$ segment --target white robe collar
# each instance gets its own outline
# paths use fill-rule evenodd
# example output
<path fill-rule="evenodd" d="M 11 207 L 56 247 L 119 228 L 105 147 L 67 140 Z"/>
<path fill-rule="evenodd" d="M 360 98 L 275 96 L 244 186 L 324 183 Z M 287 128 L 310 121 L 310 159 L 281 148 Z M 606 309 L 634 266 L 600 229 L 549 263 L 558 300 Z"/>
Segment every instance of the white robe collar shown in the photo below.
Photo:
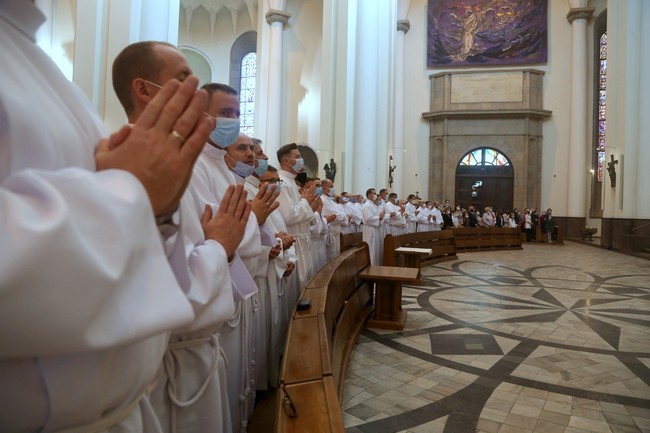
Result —
<path fill-rule="evenodd" d="M 30 2 L 23 0 L 0 0 L 0 18 L 4 19 L 11 25 L 23 34 L 33 42 L 36 42 L 36 33 L 39 27 L 45 22 L 46 18 L 40 10 Z"/>

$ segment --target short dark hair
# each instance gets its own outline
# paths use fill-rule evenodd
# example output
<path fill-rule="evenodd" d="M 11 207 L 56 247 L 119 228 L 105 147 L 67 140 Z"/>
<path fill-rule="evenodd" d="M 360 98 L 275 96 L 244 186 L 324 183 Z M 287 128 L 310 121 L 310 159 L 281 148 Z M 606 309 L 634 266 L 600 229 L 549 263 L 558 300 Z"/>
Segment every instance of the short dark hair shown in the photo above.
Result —
<path fill-rule="evenodd" d="M 256 144 L 261 146 L 262 142 L 262 140 L 258 138 L 255 138 L 251 137 L 251 139 L 254 145 Z"/>
<path fill-rule="evenodd" d="M 269 164 L 267 168 L 267 171 L 271 172 L 275 172 L 279 171 L 273 166 Z"/>
<path fill-rule="evenodd" d="M 367 188 L 366 194 L 366 198 L 368 198 L 371 193 L 375 192 L 375 188 L 369 188 L 368 190 Z"/>
<path fill-rule="evenodd" d="M 413 194 L 409 194 L 407 198 L 408 199 L 414 199 L 415 197 L 415 195 Z"/>
<path fill-rule="evenodd" d="M 131 92 L 131 85 L 134 79 L 141 78 L 154 82 L 157 80 L 157 74 L 162 67 L 162 61 L 155 52 L 154 48 L 159 45 L 177 48 L 177 47 L 166 42 L 158 41 L 142 41 L 131 44 L 122 50 L 115 59 L 112 66 L 112 82 L 114 90 L 127 115 L 131 114 L 134 108 L 134 103 Z M 156 83 L 161 85 L 165 83 Z"/>
<path fill-rule="evenodd" d="M 226 84 L 220 83 L 207 83 L 200 87 L 207 92 L 209 101 L 212 97 L 215 92 L 221 92 L 232 95 L 237 96 L 240 94 L 234 88 Z"/>
<path fill-rule="evenodd" d="M 379 194 L 381 195 L 387 192 L 388 192 L 386 188 L 381 188 Z"/>
<path fill-rule="evenodd" d="M 397 197 L 397 194 L 393 192 L 389 194 L 389 198 L 393 198 Z"/>
<path fill-rule="evenodd" d="M 278 161 L 281 163 L 283 157 L 290 154 L 293 150 L 297 150 L 298 148 L 297 144 L 295 143 L 289 143 L 279 148 L 276 153 Z"/>

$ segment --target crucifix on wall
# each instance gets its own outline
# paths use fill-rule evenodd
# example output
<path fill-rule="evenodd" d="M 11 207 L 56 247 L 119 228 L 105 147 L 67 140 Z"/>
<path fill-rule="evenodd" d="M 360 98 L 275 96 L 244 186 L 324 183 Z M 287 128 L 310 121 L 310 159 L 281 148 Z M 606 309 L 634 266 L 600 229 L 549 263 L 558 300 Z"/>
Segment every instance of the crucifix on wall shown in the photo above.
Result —
<path fill-rule="evenodd" d="M 611 161 L 607 163 L 607 170 L 609 174 L 611 187 L 615 187 L 616 185 L 616 172 L 615 167 L 617 163 L 618 165 L 618 160 L 614 160 L 614 156 L 612 153 L 610 156 Z"/>
<path fill-rule="evenodd" d="M 389 157 L 389 175 L 388 180 L 389 188 L 392 188 L 393 182 L 394 181 L 393 176 L 393 172 L 395 171 L 396 167 L 396 165 L 393 165 L 393 158 L 391 154 Z"/>

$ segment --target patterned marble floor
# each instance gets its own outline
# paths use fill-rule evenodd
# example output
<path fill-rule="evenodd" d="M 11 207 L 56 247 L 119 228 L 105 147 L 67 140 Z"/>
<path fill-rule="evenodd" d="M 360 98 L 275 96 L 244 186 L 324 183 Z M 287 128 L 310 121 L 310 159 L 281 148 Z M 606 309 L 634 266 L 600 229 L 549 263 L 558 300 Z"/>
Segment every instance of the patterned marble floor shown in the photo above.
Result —
<path fill-rule="evenodd" d="M 650 432 L 650 261 L 567 241 L 564 246 L 526 244 L 523 251 L 504 251 L 460 254 L 458 260 L 442 263 L 423 269 L 424 286 L 404 286 L 403 306 L 408 312 L 406 327 L 402 332 L 366 330 L 359 339 L 350 362 L 346 380 L 343 404 L 346 432 L 459 433 L 523 433 Z"/>

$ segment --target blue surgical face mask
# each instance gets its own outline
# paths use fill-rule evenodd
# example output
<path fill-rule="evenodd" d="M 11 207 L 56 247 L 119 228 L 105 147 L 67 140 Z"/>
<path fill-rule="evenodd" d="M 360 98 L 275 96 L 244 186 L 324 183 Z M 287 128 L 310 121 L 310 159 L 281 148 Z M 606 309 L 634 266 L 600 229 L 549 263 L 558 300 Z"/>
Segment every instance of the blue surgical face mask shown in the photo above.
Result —
<path fill-rule="evenodd" d="M 210 133 L 209 138 L 221 148 L 225 148 L 232 144 L 237 140 L 240 130 L 240 120 L 237 118 L 225 118 L 219 117 L 215 119 L 216 121 L 216 125 L 212 132 Z"/>
<path fill-rule="evenodd" d="M 317 186 L 315 190 L 316 194 L 316 195 L 320 197 L 323 193 L 323 187 L 321 186 Z"/>
<path fill-rule="evenodd" d="M 296 161 L 292 167 L 293 170 L 297 173 L 301 171 L 303 169 L 304 165 L 304 159 L 302 158 L 296 158 Z"/>
<path fill-rule="evenodd" d="M 393 199 L 393 203 L 397 205 L 398 203 L 398 199 L 397 197 Z"/>
<path fill-rule="evenodd" d="M 259 177 L 263 176 L 266 172 L 268 168 L 268 160 L 262 159 L 257 159 L 258 166 L 256 167 L 255 167 L 254 171 Z"/>
<path fill-rule="evenodd" d="M 244 163 L 240 161 L 236 161 L 235 165 L 232 169 L 233 172 L 239 176 L 243 178 L 245 178 L 249 176 L 253 173 L 254 169 L 254 166 Z"/>
<path fill-rule="evenodd" d="M 334 197 L 335 195 L 335 190 L 333 187 L 329 189 L 328 196 L 330 197 Z"/>
<path fill-rule="evenodd" d="M 343 201 L 344 203 L 348 203 L 349 202 L 349 198 L 345 197 L 343 197 Z"/>

